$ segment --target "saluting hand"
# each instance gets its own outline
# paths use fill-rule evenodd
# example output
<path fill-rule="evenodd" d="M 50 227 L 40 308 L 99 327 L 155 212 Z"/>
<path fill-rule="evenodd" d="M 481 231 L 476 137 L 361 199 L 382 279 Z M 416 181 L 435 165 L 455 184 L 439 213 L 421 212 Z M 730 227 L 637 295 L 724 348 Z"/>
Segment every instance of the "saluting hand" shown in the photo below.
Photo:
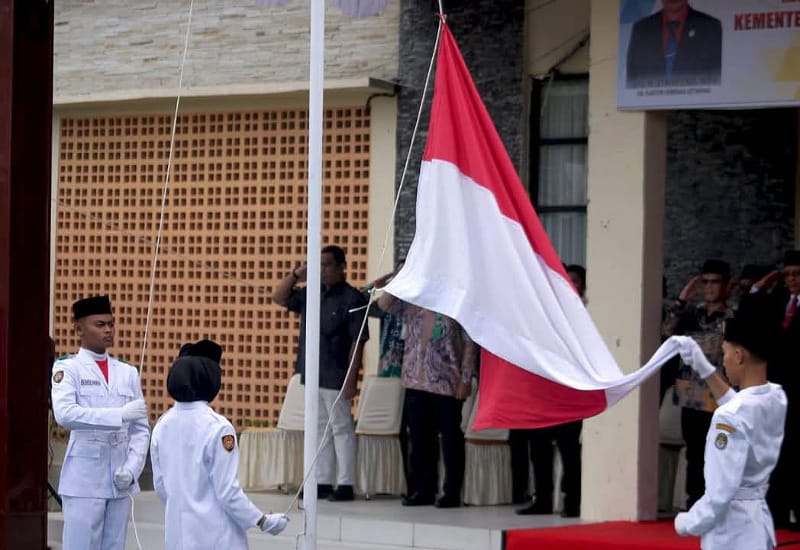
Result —
<path fill-rule="evenodd" d="M 293 272 L 298 282 L 302 282 L 306 281 L 307 275 L 307 263 L 303 263 L 303 264 L 295 268 Z"/>
<path fill-rule="evenodd" d="M 684 302 L 688 302 L 692 301 L 695 296 L 697 292 L 697 288 L 699 284 L 702 277 L 699 275 L 692 278 L 684 287 L 679 295 L 679 299 Z"/>

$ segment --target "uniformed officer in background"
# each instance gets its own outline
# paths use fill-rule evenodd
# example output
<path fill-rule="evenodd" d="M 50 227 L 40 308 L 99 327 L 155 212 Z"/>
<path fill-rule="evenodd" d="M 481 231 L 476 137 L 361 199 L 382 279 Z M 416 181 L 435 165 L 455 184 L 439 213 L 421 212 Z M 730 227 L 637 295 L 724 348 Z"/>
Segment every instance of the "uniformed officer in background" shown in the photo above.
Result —
<path fill-rule="evenodd" d="M 60 358 L 53 366 L 51 398 L 54 416 L 59 425 L 71 431 L 61 472 L 58 490 L 63 500 L 64 525 L 62 539 L 64 550 L 124 550 L 132 494 L 139 491 L 137 480 L 145 465 L 150 433 L 146 410 L 137 369 L 109 355 L 107 351 L 114 343 L 115 325 L 108 296 L 94 296 L 77 301 L 72 305 L 75 330 L 80 339 L 80 348 L 77 354 Z"/>
<path fill-rule="evenodd" d="M 155 490 L 166 505 L 165 529 L 166 549 L 215 550 L 221 548 L 240 550 L 248 548 L 246 530 L 255 527 L 274 535 L 280 533 L 289 521 L 285 514 L 263 514 L 244 493 L 238 481 L 239 452 L 234 428 L 226 418 L 216 413 L 208 404 L 218 395 L 221 384 L 220 361 L 223 349 L 213 341 L 204 340 L 183 346 L 167 377 L 167 390 L 177 403 L 159 419 L 153 431 L 151 453 Z"/>
<path fill-rule="evenodd" d="M 682 360 L 706 380 L 720 406 L 714 411 L 705 446 L 705 494 L 685 513 L 677 514 L 675 528 L 678 534 L 701 536 L 701 547 L 705 550 L 769 550 L 775 547 L 776 541 L 773 520 L 765 499 L 770 476 L 777 463 L 784 435 L 784 424 L 787 408 L 787 398 L 781 386 L 767 381 L 767 361 L 773 353 L 777 327 L 772 327 L 767 318 L 752 311 L 748 316 L 740 315 L 724 322 L 723 363 L 727 377 L 739 391 L 735 392 L 707 359 L 698 344 L 692 338 L 682 337 L 681 354 Z"/>

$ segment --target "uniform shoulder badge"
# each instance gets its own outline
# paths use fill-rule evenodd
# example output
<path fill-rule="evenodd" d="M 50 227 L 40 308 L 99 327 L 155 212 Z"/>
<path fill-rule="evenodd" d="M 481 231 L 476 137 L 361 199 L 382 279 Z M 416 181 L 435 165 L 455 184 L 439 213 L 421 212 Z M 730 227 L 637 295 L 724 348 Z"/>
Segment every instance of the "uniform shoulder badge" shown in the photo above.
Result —
<path fill-rule="evenodd" d="M 718 433 L 715 439 L 715 447 L 720 450 L 724 450 L 726 448 L 728 441 L 728 436 L 724 433 Z"/>
<path fill-rule="evenodd" d="M 75 354 L 65 354 L 55 359 L 58 361 L 69 359 L 75 357 Z"/>
<path fill-rule="evenodd" d="M 736 429 L 732 426 L 728 424 L 720 423 L 716 423 L 715 429 L 725 431 L 732 434 L 735 433 Z"/>
<path fill-rule="evenodd" d="M 53 376 L 53 381 L 56 383 L 60 383 L 63 379 L 64 375 L 64 371 L 62 370 L 58 370 L 60 371 L 55 372 Z"/>
<path fill-rule="evenodd" d="M 235 437 L 232 435 L 226 435 L 222 436 L 221 440 L 223 448 L 230 453 L 235 447 Z"/>

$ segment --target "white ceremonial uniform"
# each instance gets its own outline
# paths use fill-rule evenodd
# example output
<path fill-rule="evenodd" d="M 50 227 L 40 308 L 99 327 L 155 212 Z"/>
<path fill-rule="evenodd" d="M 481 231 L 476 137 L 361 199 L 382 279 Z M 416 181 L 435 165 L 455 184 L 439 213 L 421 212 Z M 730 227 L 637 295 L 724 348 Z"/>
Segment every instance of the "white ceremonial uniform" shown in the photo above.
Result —
<path fill-rule="evenodd" d="M 233 426 L 226 418 L 214 412 L 205 401 L 188 402 L 178 402 L 159 419 L 153 431 L 151 454 L 155 489 L 160 498 L 166 503 L 166 549 L 171 550 L 216 550 L 222 548 L 233 550 L 248 549 L 246 530 L 255 526 L 263 514 L 246 496 L 238 482 L 239 451 Z"/>
<path fill-rule="evenodd" d="M 122 421 L 121 407 L 132 400 L 143 399 L 137 368 L 107 355 L 102 356 L 81 348 L 78 353 L 56 361 L 53 366 L 52 405 L 55 418 L 58 424 L 71 431 L 60 476 L 58 491 L 64 501 L 63 550 L 124 549 L 130 505 L 129 495 L 139 491 L 137 480 L 144 467 L 148 447 L 150 430 L 146 418 L 130 423 Z M 133 475 L 134 483 L 127 491 L 118 491 L 113 482 L 114 472 L 122 465 Z M 107 382 L 95 360 L 107 358 L 108 380 Z"/>
<path fill-rule="evenodd" d="M 765 500 L 770 475 L 777 462 L 784 433 L 784 424 L 788 400 L 780 385 L 769 383 L 741 390 L 715 410 L 706 440 L 704 473 L 706 486 L 705 493 L 687 513 L 679 514 L 675 521 L 676 530 L 681 534 L 701 535 L 701 549 L 706 550 L 768 550 L 774 548 L 776 542 L 772 517 Z"/>

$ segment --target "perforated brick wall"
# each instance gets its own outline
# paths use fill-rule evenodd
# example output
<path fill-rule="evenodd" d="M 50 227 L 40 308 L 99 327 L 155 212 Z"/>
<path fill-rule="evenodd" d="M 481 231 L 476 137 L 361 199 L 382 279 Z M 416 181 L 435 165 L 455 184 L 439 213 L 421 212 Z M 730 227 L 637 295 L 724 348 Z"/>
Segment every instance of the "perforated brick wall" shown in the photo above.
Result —
<path fill-rule="evenodd" d="M 191 113 L 179 115 L 168 198 L 153 296 L 142 382 L 152 422 L 170 405 L 165 385 L 166 373 L 182 343 L 208 337 L 223 345 L 223 386 L 214 406 L 237 425 L 275 425 L 287 382 L 293 370 L 299 324 L 296 316 L 269 302 L 272 287 L 305 257 L 307 184 L 307 122 L 304 110 L 270 110 L 264 111 Z M 139 365 L 144 337 L 153 258 L 169 149 L 172 117 L 165 114 L 61 119 L 58 167 L 54 333 L 59 352 L 74 352 L 80 344 L 72 331 L 70 303 L 86 295 L 110 294 L 118 327 L 112 354 Z M 323 244 L 340 244 L 348 254 L 348 280 L 358 286 L 367 280 L 368 194 L 370 146 L 370 119 L 362 107 L 329 109 L 325 116 L 323 183 Z"/>

